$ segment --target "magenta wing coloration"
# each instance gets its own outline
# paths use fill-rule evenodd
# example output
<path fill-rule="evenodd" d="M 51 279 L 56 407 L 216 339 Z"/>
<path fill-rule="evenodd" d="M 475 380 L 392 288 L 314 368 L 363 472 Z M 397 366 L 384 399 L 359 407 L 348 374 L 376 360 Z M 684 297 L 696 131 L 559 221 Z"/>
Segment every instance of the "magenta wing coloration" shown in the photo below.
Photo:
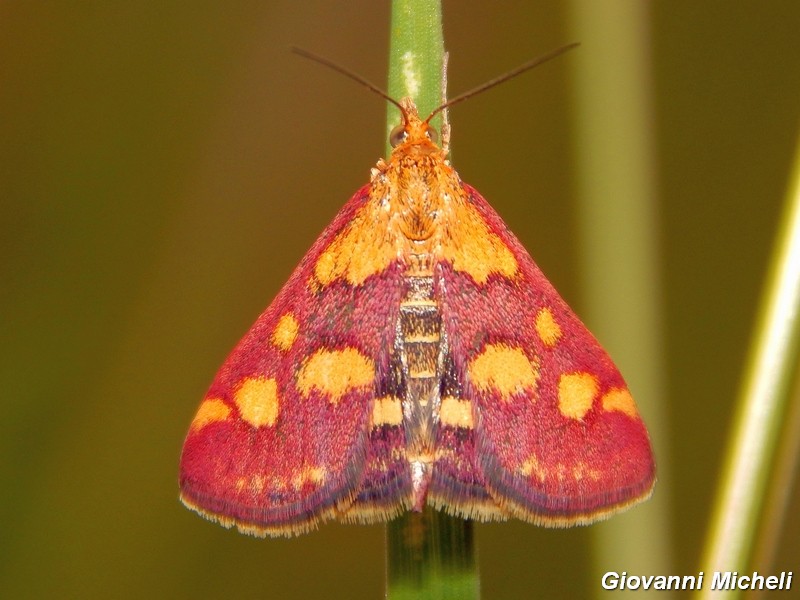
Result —
<path fill-rule="evenodd" d="M 276 298 L 223 364 L 189 428 L 181 460 L 181 498 L 187 506 L 218 522 L 257 535 L 296 535 L 330 518 L 361 522 L 384 521 L 408 509 L 421 511 L 427 504 L 464 517 L 495 521 L 513 517 L 552 527 L 594 522 L 649 497 L 655 480 L 655 468 L 647 432 L 624 380 L 608 356 L 557 293 L 501 219 L 474 189 L 462 183 L 409 98 L 400 102 L 405 129 L 388 161 L 378 161 L 369 184 L 355 194 L 321 235 Z"/>
<path fill-rule="evenodd" d="M 181 499 L 186 505 L 213 520 L 255 535 L 291 535 L 306 531 L 321 520 L 337 517 L 368 521 L 376 512 L 383 519 L 405 508 L 409 496 L 407 470 L 391 449 L 404 445 L 401 425 L 396 419 L 372 428 L 374 400 L 382 395 L 381 381 L 389 381 L 388 371 L 403 284 L 399 267 L 393 264 L 356 287 L 338 279 L 322 287 L 314 277 L 320 256 L 339 232 L 345 230 L 368 199 L 368 186 L 356 193 L 313 246 L 282 290 L 228 357 L 215 378 L 190 428 L 181 457 Z"/>
<path fill-rule="evenodd" d="M 455 507 L 454 513 L 500 519 L 504 513 L 542 525 L 561 526 L 591 522 L 618 511 L 649 496 L 655 480 L 655 469 L 647 431 L 623 378 L 607 354 L 561 298 L 499 216 L 475 189 L 465 185 L 467 195 L 491 231 L 505 242 L 517 261 L 518 272 L 515 277 L 490 276 L 484 285 L 477 284 L 468 274 L 455 271 L 449 263 L 439 263 L 438 282 L 443 329 L 448 340 L 449 350 L 443 395 L 464 399 L 472 405 L 474 429 L 441 427 L 438 446 L 452 449 L 437 461 L 431 488 L 435 505 Z"/>

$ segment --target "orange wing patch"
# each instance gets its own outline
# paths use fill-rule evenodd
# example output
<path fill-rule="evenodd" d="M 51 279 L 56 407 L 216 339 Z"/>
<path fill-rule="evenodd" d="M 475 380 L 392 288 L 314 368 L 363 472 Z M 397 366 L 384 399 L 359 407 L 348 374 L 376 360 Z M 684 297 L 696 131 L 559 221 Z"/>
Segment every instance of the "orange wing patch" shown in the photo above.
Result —
<path fill-rule="evenodd" d="M 473 429 L 474 425 L 472 410 L 472 404 L 470 401 L 452 397 L 444 397 L 441 401 L 439 416 L 442 425 L 469 429 Z"/>
<path fill-rule="evenodd" d="M 372 421 L 372 427 L 379 427 L 385 425 L 396 426 L 401 424 L 403 419 L 402 404 L 400 398 L 391 396 L 375 399 L 373 406 Z"/>
<path fill-rule="evenodd" d="M 599 385 L 596 377 L 588 373 L 571 373 L 562 374 L 559 381 L 558 391 L 559 411 L 566 417 L 578 420 L 582 419 L 590 409 L 599 389 Z"/>
<path fill-rule="evenodd" d="M 555 320 L 552 312 L 549 308 L 545 307 L 536 314 L 535 326 L 537 333 L 542 342 L 548 347 L 552 347 L 556 345 L 562 334 L 561 328 Z"/>
<path fill-rule="evenodd" d="M 535 454 L 531 454 L 529 458 L 523 463 L 519 469 L 519 472 L 526 477 L 535 476 L 540 482 L 544 481 L 547 475 L 547 470 L 538 459 Z"/>
<path fill-rule="evenodd" d="M 602 405 L 604 410 L 609 411 L 620 411 L 634 418 L 638 417 L 638 412 L 636 404 L 629 390 L 625 388 L 615 388 L 606 393 L 602 399 Z"/>
<path fill-rule="evenodd" d="M 327 476 L 327 472 L 325 468 L 321 467 L 307 467 L 295 474 L 292 478 L 291 483 L 293 488 L 297 490 L 301 489 L 304 485 L 311 484 L 317 486 L 321 485 L 325 480 Z"/>
<path fill-rule="evenodd" d="M 299 331 L 299 324 L 296 318 L 290 313 L 285 313 L 279 320 L 272 334 L 272 341 L 274 345 L 284 351 L 290 350 L 296 339 Z"/>
<path fill-rule="evenodd" d="M 335 404 L 352 389 L 368 387 L 373 384 L 375 369 L 373 361 L 353 348 L 346 348 L 342 350 L 334 350 L 320 349 L 305 360 L 297 375 L 297 387 L 306 398 L 310 396 L 312 390 L 316 389 L 328 395 L 331 403 Z"/>
<path fill-rule="evenodd" d="M 455 270 L 465 272 L 471 276 L 475 282 L 482 285 L 486 283 L 490 275 L 495 273 L 507 278 L 515 277 L 518 269 L 516 258 L 501 238 L 490 231 L 485 222 L 473 207 L 463 201 L 451 202 L 453 214 L 446 221 L 446 228 L 442 236 L 442 257 L 450 262 Z"/>
<path fill-rule="evenodd" d="M 530 361 L 525 354 L 522 349 L 501 344 L 487 344 L 482 353 L 472 360 L 468 369 L 470 380 L 476 387 L 484 391 L 496 390 L 504 401 L 509 401 L 512 394 L 519 393 L 529 389 L 534 389 L 539 376 L 539 369 L 538 360 Z"/>
<path fill-rule="evenodd" d="M 279 400 L 276 380 L 272 378 L 258 377 L 260 378 L 248 378 L 244 380 L 234 394 L 234 401 L 243 420 L 255 427 L 266 426 L 274 426 L 279 413 Z"/>
<path fill-rule="evenodd" d="M 191 431 L 198 431 L 207 425 L 214 422 L 226 420 L 230 416 L 231 408 L 220 399 L 212 398 L 202 402 L 190 426 Z"/>
<path fill-rule="evenodd" d="M 388 213 L 377 208 L 375 202 L 370 201 L 355 216 L 346 228 L 340 233 L 318 258 L 314 268 L 314 278 L 324 287 L 341 278 L 345 279 L 350 284 L 356 286 L 362 284 L 368 277 L 383 272 L 397 257 L 397 251 L 393 243 L 387 243 L 386 234 L 388 227 Z"/>

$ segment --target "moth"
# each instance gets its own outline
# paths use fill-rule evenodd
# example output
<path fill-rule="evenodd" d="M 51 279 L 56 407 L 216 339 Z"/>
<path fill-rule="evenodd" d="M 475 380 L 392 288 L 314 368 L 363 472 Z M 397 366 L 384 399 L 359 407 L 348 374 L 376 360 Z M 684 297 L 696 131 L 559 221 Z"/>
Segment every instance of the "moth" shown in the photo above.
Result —
<path fill-rule="evenodd" d="M 385 521 L 407 510 L 421 511 L 427 504 L 459 517 L 488 521 L 515 518 L 543 526 L 562 527 L 595 522 L 650 497 L 656 472 L 647 430 L 623 377 L 605 351 L 559 295 L 511 231 L 483 197 L 462 180 L 447 160 L 447 145 L 438 146 L 430 120 L 443 106 L 423 120 L 410 97 L 396 102 L 379 91 L 400 109 L 403 122 L 391 133 L 392 154 L 372 169 L 369 183 L 357 191 L 318 238 L 279 293 L 223 363 L 191 423 L 180 461 L 180 498 L 187 507 L 216 522 L 256 536 L 291 536 L 304 533 L 331 519 L 365 523 Z"/>

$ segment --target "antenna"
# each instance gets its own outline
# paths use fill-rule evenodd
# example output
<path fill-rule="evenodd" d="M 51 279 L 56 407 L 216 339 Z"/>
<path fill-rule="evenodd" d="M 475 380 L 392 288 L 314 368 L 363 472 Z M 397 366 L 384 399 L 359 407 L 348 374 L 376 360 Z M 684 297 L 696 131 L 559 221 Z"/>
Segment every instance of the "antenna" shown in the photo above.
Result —
<path fill-rule="evenodd" d="M 480 93 L 498 85 L 548 61 L 580 45 L 579 43 L 571 43 L 556 49 L 529 61 L 510 71 L 453 98 L 438 107 L 427 117 L 426 122 L 428 122 L 438 113 L 452 106 Z"/>
<path fill-rule="evenodd" d="M 549 52 L 523 64 L 518 67 L 479 86 L 457 96 L 443 103 L 430 114 L 425 121 L 427 123 L 438 113 L 469 98 L 498 85 L 550 60 L 580 45 L 579 43 L 571 43 Z M 296 47 L 291 47 L 292 52 L 334 70 L 369 89 L 397 107 L 403 116 L 404 121 L 407 121 L 405 111 L 399 102 L 391 97 L 384 91 L 374 84 L 334 62 L 307 50 Z"/>
<path fill-rule="evenodd" d="M 403 116 L 404 120 L 406 120 L 405 112 L 400 103 L 391 97 L 379 87 L 360 76 L 352 72 L 338 64 L 321 56 L 304 49 L 292 46 L 291 49 L 294 53 L 332 69 L 366 87 L 374 93 L 382 97 L 397 107 Z"/>

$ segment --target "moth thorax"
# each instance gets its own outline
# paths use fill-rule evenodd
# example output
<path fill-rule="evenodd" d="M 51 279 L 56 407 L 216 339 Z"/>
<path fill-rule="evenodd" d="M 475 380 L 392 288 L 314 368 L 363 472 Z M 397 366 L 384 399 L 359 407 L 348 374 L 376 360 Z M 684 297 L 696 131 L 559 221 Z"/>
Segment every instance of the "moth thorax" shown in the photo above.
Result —
<path fill-rule="evenodd" d="M 398 334 L 406 386 L 405 396 L 402 400 L 407 449 L 410 464 L 414 494 L 414 509 L 423 506 L 430 479 L 434 456 L 436 429 L 440 404 L 441 358 L 441 320 L 438 302 L 434 297 L 433 276 L 416 276 L 412 267 L 406 275 L 406 295 L 400 306 L 400 325 Z"/>

